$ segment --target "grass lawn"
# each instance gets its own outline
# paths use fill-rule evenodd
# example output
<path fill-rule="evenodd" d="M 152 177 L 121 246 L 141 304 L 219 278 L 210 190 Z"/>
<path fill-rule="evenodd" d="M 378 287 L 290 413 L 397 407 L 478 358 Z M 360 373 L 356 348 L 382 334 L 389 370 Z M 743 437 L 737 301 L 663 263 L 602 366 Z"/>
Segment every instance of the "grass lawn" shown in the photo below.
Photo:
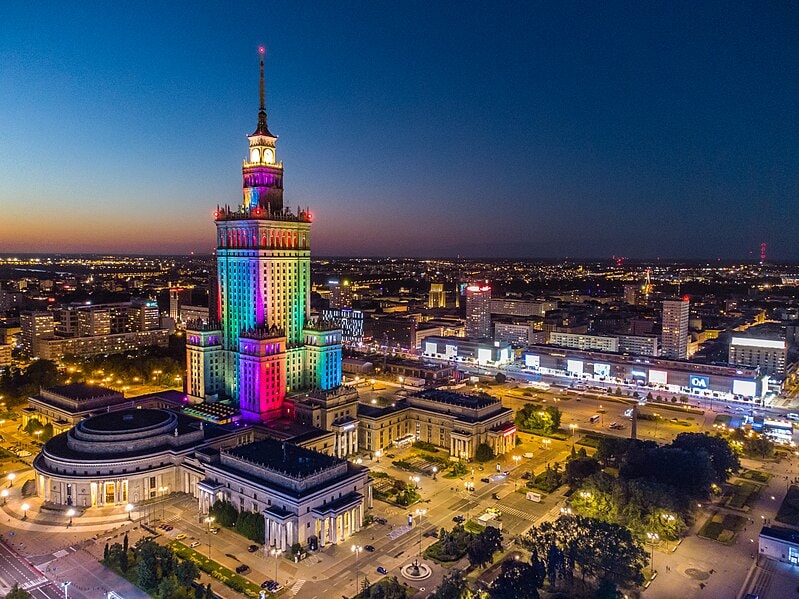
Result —
<path fill-rule="evenodd" d="M 727 506 L 734 509 L 743 510 L 747 507 L 750 502 L 756 498 L 760 491 L 761 486 L 755 483 L 748 481 L 742 481 L 733 485 L 733 494 L 731 498 L 727 500 Z"/>
<path fill-rule="evenodd" d="M 606 438 L 610 436 L 600 433 L 596 433 L 592 432 L 583 435 L 576 443 L 578 445 L 589 447 L 596 449 L 603 438 Z"/>
<path fill-rule="evenodd" d="M 741 474 L 739 476 L 740 478 L 760 483 L 767 483 L 773 475 L 762 471 L 752 470 L 746 470 Z"/>
<path fill-rule="evenodd" d="M 792 485 L 789 489 L 787 494 L 780 507 L 777 515 L 775 519 L 779 522 L 795 526 L 799 525 L 799 487 Z"/>
<path fill-rule="evenodd" d="M 715 513 L 704 525 L 697 534 L 699 536 L 725 544 L 731 544 L 735 537 L 738 531 L 742 528 L 745 518 L 741 516 L 730 514 Z"/>
<path fill-rule="evenodd" d="M 260 586 L 200 553 L 177 541 L 173 541 L 168 544 L 180 558 L 190 560 L 196 563 L 198 567 L 201 571 L 205 572 L 234 590 L 243 593 L 248 597 L 258 598 L 260 595 Z"/>

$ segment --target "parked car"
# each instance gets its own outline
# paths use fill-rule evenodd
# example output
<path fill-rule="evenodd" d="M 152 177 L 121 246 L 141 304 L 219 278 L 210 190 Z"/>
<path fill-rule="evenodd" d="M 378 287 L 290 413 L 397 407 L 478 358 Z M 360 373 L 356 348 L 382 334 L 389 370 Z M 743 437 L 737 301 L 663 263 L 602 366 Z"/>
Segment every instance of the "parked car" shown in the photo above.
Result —
<path fill-rule="evenodd" d="M 497 500 L 499 500 L 500 499 L 498 493 L 493 493 L 492 495 L 492 499 Z"/>
<path fill-rule="evenodd" d="M 194 541 L 190 544 L 190 548 L 194 548 L 200 545 L 201 543 L 198 541 Z"/>
<path fill-rule="evenodd" d="M 459 514 L 452 518 L 453 522 L 460 524 L 464 522 L 465 521 L 465 517 L 461 514 Z"/>
<path fill-rule="evenodd" d="M 185 533 L 181 533 L 175 536 L 176 540 L 182 540 L 186 538 L 187 536 L 187 534 Z"/>
<path fill-rule="evenodd" d="M 252 544 L 247 547 L 248 552 L 253 553 L 259 550 L 259 546 L 255 544 Z"/>
<path fill-rule="evenodd" d="M 786 418 L 795 421 L 799 421 L 799 414 L 795 413 L 788 413 L 787 415 L 786 413 Z"/>
<path fill-rule="evenodd" d="M 387 571 L 384 567 L 380 566 L 377 567 L 377 572 L 382 575 L 387 575 L 388 572 Z"/>
<path fill-rule="evenodd" d="M 385 518 L 379 517 L 377 517 L 373 520 L 377 523 L 382 525 L 386 525 L 387 524 L 387 520 Z"/>
<path fill-rule="evenodd" d="M 213 528 L 211 529 L 211 533 L 215 535 L 218 534 L 218 533 L 220 529 L 217 527 L 218 528 Z"/>
<path fill-rule="evenodd" d="M 266 580 L 260 585 L 262 589 L 268 589 L 270 585 L 274 585 L 275 583 L 275 581 L 271 580 Z"/>
<path fill-rule="evenodd" d="M 244 574 L 250 571 L 250 567 L 245 564 L 240 564 L 240 565 L 236 567 L 235 571 L 239 574 Z"/>
<path fill-rule="evenodd" d="M 371 545 L 366 545 L 362 548 L 366 551 L 369 552 L 373 552 L 375 551 L 375 547 Z"/>
<path fill-rule="evenodd" d="M 485 477 L 480 479 L 482 483 L 489 483 L 491 482 L 489 478 Z"/>

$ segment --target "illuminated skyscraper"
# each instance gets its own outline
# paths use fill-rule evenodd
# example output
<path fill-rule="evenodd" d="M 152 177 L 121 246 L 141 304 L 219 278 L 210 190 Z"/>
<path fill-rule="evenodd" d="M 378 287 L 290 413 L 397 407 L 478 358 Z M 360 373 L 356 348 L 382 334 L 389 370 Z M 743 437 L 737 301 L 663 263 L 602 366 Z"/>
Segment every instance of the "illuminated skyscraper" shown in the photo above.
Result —
<path fill-rule="evenodd" d="M 428 308 L 446 308 L 446 293 L 444 289 L 444 285 L 441 283 L 431 283 L 428 299 Z"/>
<path fill-rule="evenodd" d="M 492 338 L 491 317 L 491 287 L 487 285 L 469 285 L 466 289 L 466 336 L 473 338 Z"/>
<path fill-rule="evenodd" d="M 687 359 L 688 341 L 689 303 L 687 298 L 673 300 L 663 300 L 662 317 L 661 353 L 662 357 L 678 359 Z"/>
<path fill-rule="evenodd" d="M 197 398 L 225 396 L 237 401 L 243 417 L 253 420 L 270 420 L 282 415 L 285 392 L 305 388 L 331 389 L 341 385 L 341 331 L 332 324 L 308 322 L 310 307 L 310 230 L 312 215 L 307 209 L 292 211 L 283 205 L 283 163 L 277 160 L 276 137 L 268 128 L 265 104 L 263 49 L 260 49 L 260 107 L 256 129 L 250 136 L 248 157 L 243 164 L 243 201 L 239 208 L 217 207 L 214 216 L 217 229 L 217 271 L 220 324 L 187 330 L 188 393 Z"/>

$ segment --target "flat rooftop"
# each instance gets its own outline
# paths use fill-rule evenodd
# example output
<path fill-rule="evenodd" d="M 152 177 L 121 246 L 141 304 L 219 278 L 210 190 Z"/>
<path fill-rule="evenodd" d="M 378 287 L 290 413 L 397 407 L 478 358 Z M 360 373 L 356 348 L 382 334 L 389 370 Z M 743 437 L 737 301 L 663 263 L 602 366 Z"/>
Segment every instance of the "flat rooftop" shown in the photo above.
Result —
<path fill-rule="evenodd" d="M 58 395 L 74 400 L 82 400 L 109 397 L 121 396 L 121 392 L 105 387 L 83 383 L 74 383 L 63 385 L 47 388 L 46 391 Z"/>
<path fill-rule="evenodd" d="M 225 453 L 259 465 L 271 471 L 302 477 L 308 476 L 344 462 L 343 460 L 291 444 L 271 439 L 265 439 L 253 443 L 226 450 Z"/>
<path fill-rule="evenodd" d="M 415 397 L 439 403 L 474 409 L 481 409 L 499 403 L 500 399 L 487 395 L 475 395 L 463 394 L 451 391 L 438 389 L 427 389 L 412 394 L 410 397 Z"/>

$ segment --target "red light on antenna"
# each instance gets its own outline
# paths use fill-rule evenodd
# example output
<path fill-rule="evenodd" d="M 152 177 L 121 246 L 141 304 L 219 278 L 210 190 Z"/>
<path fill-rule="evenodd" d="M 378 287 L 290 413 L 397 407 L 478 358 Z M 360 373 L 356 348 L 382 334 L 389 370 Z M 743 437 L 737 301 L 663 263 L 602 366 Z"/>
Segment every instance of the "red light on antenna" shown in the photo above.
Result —
<path fill-rule="evenodd" d="M 306 214 L 306 215 L 308 222 L 312 222 L 314 217 L 313 213 L 309 211 Z"/>
<path fill-rule="evenodd" d="M 683 299 L 683 301 L 687 302 L 691 299 L 690 298 L 688 295 L 684 295 L 682 299 Z"/>
<path fill-rule="evenodd" d="M 259 46 L 258 50 L 261 55 L 264 55 L 265 53 L 265 47 L 263 46 Z"/>

